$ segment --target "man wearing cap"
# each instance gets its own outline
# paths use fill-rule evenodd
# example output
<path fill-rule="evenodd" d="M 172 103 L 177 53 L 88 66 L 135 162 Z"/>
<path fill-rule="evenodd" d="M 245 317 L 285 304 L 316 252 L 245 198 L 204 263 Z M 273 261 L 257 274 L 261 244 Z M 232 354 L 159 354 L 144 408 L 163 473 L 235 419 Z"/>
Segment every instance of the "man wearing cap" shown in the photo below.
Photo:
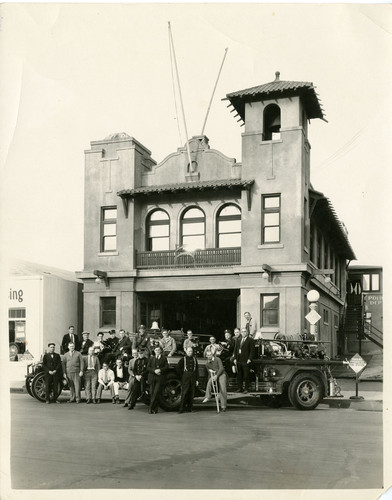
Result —
<path fill-rule="evenodd" d="M 48 343 L 48 352 L 44 354 L 42 364 L 45 375 L 46 404 L 50 404 L 50 393 L 53 389 L 53 402 L 58 403 L 57 399 L 58 395 L 58 385 L 61 381 L 62 375 L 62 367 L 61 358 L 59 354 L 55 353 L 55 343 Z"/>
<path fill-rule="evenodd" d="M 136 356 L 131 360 L 129 368 L 130 377 L 129 390 L 129 400 L 124 402 L 124 407 L 127 406 L 129 410 L 133 410 L 137 400 L 145 390 L 145 377 L 147 373 L 147 361 L 141 348 L 136 352 Z"/>
<path fill-rule="evenodd" d="M 150 399 L 149 414 L 158 413 L 158 400 L 161 388 L 164 382 L 165 374 L 169 369 L 169 365 L 167 359 L 167 357 L 162 354 L 162 348 L 158 345 L 154 350 L 156 356 L 151 356 L 148 361 L 147 369 L 148 375 L 148 382 L 150 386 Z"/>
<path fill-rule="evenodd" d="M 144 325 L 140 325 L 138 332 L 135 336 L 132 345 L 132 349 L 134 350 L 141 349 L 145 349 L 147 348 L 148 340 L 148 335 L 146 331 L 146 329 Z"/>
<path fill-rule="evenodd" d="M 188 347 L 186 351 L 186 355 L 180 359 L 177 365 L 177 371 L 181 379 L 181 399 L 179 413 L 184 413 L 185 410 L 193 413 L 193 400 L 194 398 L 199 376 L 198 369 L 198 363 L 196 357 L 194 356 L 192 347 Z"/>
<path fill-rule="evenodd" d="M 68 380 L 69 385 L 70 389 L 70 398 L 68 402 L 71 403 L 76 400 L 76 403 L 80 403 L 81 399 L 81 377 L 83 376 L 84 366 L 84 362 L 83 357 L 79 352 L 75 350 L 75 344 L 71 342 L 67 345 L 69 350 L 64 356 L 62 361 L 64 378 Z"/>
<path fill-rule="evenodd" d="M 93 341 L 90 339 L 89 338 L 89 332 L 82 332 L 82 337 L 83 339 L 81 343 L 80 350 L 81 354 L 85 356 L 87 355 L 90 347 L 94 345 Z"/>
<path fill-rule="evenodd" d="M 98 375 L 100 368 L 100 363 L 97 356 L 94 353 L 94 347 L 90 345 L 87 355 L 84 360 L 85 361 L 84 368 L 84 383 L 86 398 L 86 404 L 96 403 L 96 392 L 98 380 Z"/>
<path fill-rule="evenodd" d="M 174 339 L 169 334 L 169 333 L 167 329 L 163 329 L 162 332 L 162 337 L 160 340 L 161 346 L 162 344 L 163 354 L 168 357 L 172 357 L 173 355 L 176 351 L 176 343 Z"/>

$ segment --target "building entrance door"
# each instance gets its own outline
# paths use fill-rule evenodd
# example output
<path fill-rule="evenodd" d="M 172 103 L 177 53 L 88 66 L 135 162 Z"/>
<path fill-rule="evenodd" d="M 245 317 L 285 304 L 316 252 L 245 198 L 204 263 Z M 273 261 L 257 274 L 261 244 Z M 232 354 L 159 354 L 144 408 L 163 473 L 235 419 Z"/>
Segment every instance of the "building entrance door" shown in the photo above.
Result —
<path fill-rule="evenodd" d="M 139 301 L 138 316 L 140 323 L 145 324 L 147 328 L 151 328 L 153 320 L 158 323 L 159 328 L 163 327 L 172 330 L 186 330 L 190 329 L 197 335 L 201 334 L 214 335 L 219 340 L 223 340 L 225 328 L 232 330 L 236 327 L 237 317 L 237 300 L 240 290 L 210 290 L 208 291 L 143 293 L 138 296 Z"/>

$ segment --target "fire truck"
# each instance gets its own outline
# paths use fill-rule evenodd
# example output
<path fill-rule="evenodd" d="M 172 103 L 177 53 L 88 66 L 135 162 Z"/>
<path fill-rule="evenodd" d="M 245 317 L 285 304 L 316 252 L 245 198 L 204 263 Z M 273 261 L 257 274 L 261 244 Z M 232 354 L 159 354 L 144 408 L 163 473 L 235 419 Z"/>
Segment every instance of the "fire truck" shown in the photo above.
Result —
<path fill-rule="evenodd" d="M 255 343 L 256 354 L 251 364 L 251 384 L 247 397 L 260 397 L 265 404 L 274 407 L 278 407 L 286 403 L 300 410 L 312 410 L 316 408 L 324 397 L 336 397 L 340 395 L 340 390 L 333 375 L 333 367 L 349 363 L 345 361 L 330 360 L 326 355 L 325 343 L 307 337 L 297 340 L 280 335 L 273 340 L 258 339 Z M 178 411 L 181 397 L 181 379 L 176 369 L 180 356 L 175 355 L 169 358 L 169 370 L 166 375 L 160 396 L 160 407 L 167 411 Z M 44 374 L 41 362 L 27 366 L 26 385 L 27 392 L 41 402 L 45 401 L 45 391 Z M 197 345 L 196 352 L 198 356 L 199 372 L 199 383 L 197 397 L 203 397 L 208 380 L 208 374 L 205 367 L 206 359 L 200 356 L 205 346 L 196 339 Z M 228 378 L 228 395 L 237 389 L 235 376 L 232 372 Z M 58 389 L 58 393 L 69 388 L 63 380 Z M 178 353 L 181 352 L 183 338 L 177 337 Z M 149 403 L 148 391 L 142 397 L 144 402 Z"/>

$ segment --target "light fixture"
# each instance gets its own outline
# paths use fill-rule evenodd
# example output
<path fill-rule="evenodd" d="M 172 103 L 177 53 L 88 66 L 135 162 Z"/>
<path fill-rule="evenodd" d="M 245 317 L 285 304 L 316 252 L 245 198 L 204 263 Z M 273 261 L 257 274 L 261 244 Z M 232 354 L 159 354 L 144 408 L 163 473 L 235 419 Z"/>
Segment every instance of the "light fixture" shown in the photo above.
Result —
<path fill-rule="evenodd" d="M 98 270 L 94 270 L 92 273 L 98 277 L 94 280 L 97 284 L 101 284 L 103 280 L 105 282 L 106 288 L 109 288 L 109 280 L 107 274 L 107 272 Z"/>
<path fill-rule="evenodd" d="M 324 280 L 326 284 L 329 284 L 331 281 L 330 275 L 333 275 L 335 271 L 333 270 L 335 269 L 313 269 L 313 268 L 307 273 L 309 273 L 307 278 L 306 279 L 305 285 L 307 285 L 310 280 L 311 279 L 316 276 L 324 275 Z"/>
<path fill-rule="evenodd" d="M 266 264 L 263 264 L 262 267 L 263 271 L 262 276 L 261 274 L 262 279 L 269 280 L 271 276 L 272 270 L 270 266 Z"/>

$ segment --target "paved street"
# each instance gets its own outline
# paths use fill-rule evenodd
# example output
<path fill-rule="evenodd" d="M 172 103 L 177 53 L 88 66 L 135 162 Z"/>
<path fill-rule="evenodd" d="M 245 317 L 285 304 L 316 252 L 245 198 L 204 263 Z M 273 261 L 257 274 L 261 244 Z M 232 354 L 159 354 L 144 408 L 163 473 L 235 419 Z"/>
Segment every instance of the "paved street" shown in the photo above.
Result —
<path fill-rule="evenodd" d="M 230 407 L 227 413 L 217 415 L 213 407 L 198 406 L 194 414 L 161 413 L 154 415 L 147 415 L 147 407 L 140 403 L 133 412 L 107 401 L 100 405 L 73 404 L 47 405 L 38 402 L 26 394 L 11 394 L 12 423 L 11 454 L 12 488 L 19 489 L 184 488 L 257 489 L 308 489 L 382 488 L 382 412 L 329 408 L 323 405 L 311 412 L 303 412 L 289 408 L 273 409 L 268 408 Z M 44 445 L 49 439 L 50 446 Z"/>

